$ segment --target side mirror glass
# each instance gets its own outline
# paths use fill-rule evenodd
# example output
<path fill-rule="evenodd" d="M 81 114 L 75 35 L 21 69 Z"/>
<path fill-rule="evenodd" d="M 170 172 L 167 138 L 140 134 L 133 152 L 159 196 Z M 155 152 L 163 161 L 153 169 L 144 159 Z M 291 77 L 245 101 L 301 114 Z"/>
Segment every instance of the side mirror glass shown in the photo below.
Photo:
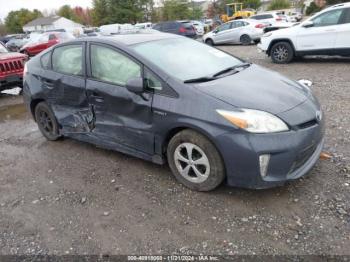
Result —
<path fill-rule="evenodd" d="M 306 21 L 301 25 L 306 28 L 313 27 L 314 25 L 315 24 L 311 21 Z"/>
<path fill-rule="evenodd" d="M 137 78 L 132 78 L 128 80 L 126 84 L 126 88 L 131 92 L 135 93 L 136 94 L 140 94 L 144 92 L 144 83 L 142 78 L 140 77 L 135 77 Z"/>

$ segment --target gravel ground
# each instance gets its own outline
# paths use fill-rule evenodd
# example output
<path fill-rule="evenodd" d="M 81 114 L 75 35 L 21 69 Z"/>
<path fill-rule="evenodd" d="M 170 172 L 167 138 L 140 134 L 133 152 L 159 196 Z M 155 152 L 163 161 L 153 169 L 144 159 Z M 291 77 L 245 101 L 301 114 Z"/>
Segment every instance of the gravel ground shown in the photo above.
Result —
<path fill-rule="evenodd" d="M 214 192 L 206 193 L 193 192 L 178 184 L 172 176 L 167 166 L 160 166 L 118 153 L 97 148 L 91 145 L 68 139 L 57 142 L 47 142 L 39 132 L 37 127 L 23 107 L 21 96 L 0 95 L 0 254 L 189 254 L 341 254 L 350 254 L 350 161 L 349 156 L 350 134 L 350 59 L 312 59 L 298 61 L 288 65 L 274 65 L 264 55 L 257 52 L 255 46 L 225 46 L 220 48 L 253 62 L 278 71 L 294 79 L 306 78 L 314 81 L 314 91 L 321 102 L 327 118 L 327 129 L 325 150 L 332 155 L 332 159 L 320 161 L 306 177 L 280 188 L 259 191 L 230 188 L 224 185 Z"/>

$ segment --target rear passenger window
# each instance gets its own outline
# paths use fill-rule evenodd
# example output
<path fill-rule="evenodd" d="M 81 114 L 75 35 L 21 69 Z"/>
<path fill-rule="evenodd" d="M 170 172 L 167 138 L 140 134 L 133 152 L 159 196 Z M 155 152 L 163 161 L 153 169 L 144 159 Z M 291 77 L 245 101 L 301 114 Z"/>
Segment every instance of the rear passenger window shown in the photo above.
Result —
<path fill-rule="evenodd" d="M 49 52 L 45 54 L 41 57 L 41 64 L 42 68 L 47 69 L 51 69 L 51 52 Z"/>
<path fill-rule="evenodd" d="M 129 79 L 141 76 L 141 69 L 140 65 L 135 62 L 131 59 L 117 51 L 107 47 L 95 45 L 91 45 L 91 65 L 92 77 L 98 80 L 109 82 L 115 84 L 124 86 Z"/>
<path fill-rule="evenodd" d="M 76 75 L 82 75 L 83 73 L 82 67 L 83 63 L 83 50 L 82 45 L 67 45 L 61 47 L 55 48 L 52 57 L 52 66 L 54 71 L 65 74 Z"/>

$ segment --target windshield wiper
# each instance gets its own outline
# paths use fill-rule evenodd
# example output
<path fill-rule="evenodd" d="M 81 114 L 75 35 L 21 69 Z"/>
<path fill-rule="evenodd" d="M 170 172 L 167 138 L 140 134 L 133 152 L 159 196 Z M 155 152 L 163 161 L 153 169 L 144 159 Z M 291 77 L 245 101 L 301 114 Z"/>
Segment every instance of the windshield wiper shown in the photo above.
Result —
<path fill-rule="evenodd" d="M 206 77 L 202 77 L 186 80 L 185 79 L 184 83 L 196 83 L 207 82 L 212 81 L 216 79 L 216 77 L 210 77 L 204 76 Z"/>
<path fill-rule="evenodd" d="M 229 72 L 235 70 L 235 69 L 245 67 L 243 68 L 248 67 L 252 64 L 250 63 L 242 63 L 231 67 L 229 67 L 218 72 L 213 75 L 213 77 L 217 77 L 218 76 Z"/>

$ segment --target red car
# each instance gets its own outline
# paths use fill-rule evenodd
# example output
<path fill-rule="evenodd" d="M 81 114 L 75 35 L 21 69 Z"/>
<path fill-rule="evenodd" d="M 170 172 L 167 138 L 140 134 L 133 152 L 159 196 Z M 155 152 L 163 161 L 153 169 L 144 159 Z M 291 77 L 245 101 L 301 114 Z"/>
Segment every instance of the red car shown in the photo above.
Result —
<path fill-rule="evenodd" d="M 0 91 L 11 88 L 15 86 L 22 86 L 24 65 L 28 57 L 24 54 L 13 52 L 9 52 L 4 45 L 0 41 Z"/>
<path fill-rule="evenodd" d="M 60 43 L 74 39 L 75 38 L 71 35 L 65 32 L 46 32 L 41 35 L 37 40 L 33 41 L 31 41 L 26 44 L 21 48 L 20 52 L 25 54 L 29 56 L 33 56 L 50 47 L 56 44 Z"/>

